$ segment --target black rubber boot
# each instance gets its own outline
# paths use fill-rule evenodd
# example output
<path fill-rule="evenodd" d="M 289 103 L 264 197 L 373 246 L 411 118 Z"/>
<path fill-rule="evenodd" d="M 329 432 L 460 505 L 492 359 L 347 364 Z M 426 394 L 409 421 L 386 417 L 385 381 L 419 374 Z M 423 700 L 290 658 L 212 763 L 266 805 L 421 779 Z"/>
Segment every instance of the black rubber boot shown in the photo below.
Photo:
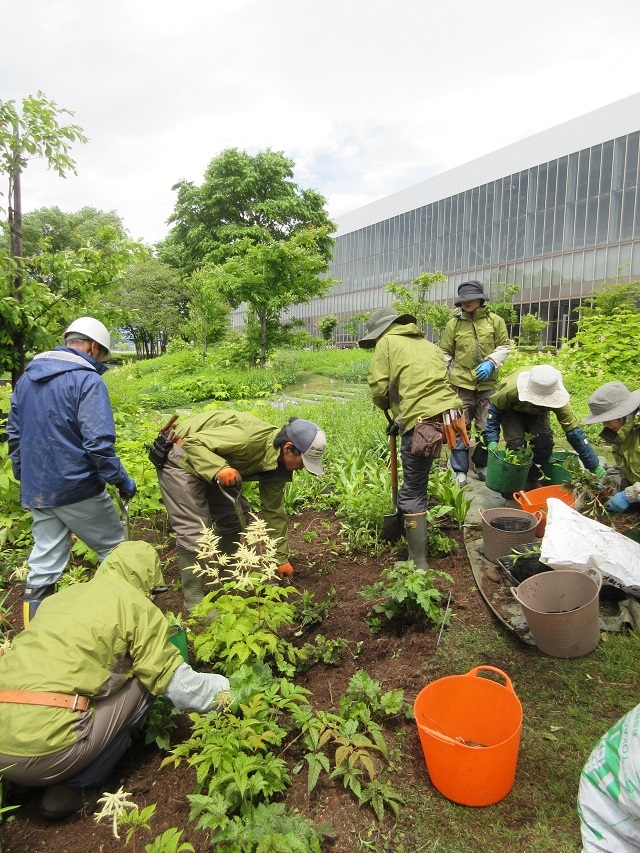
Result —
<path fill-rule="evenodd" d="M 74 788 L 61 785 L 54 785 L 46 789 L 42 797 L 40 805 L 40 811 L 43 816 L 52 819 L 63 819 L 83 810 L 87 814 L 94 810 L 100 793 L 98 788 Z"/>
<path fill-rule="evenodd" d="M 204 585 L 202 577 L 195 574 L 193 567 L 198 561 L 194 552 L 189 551 L 182 546 L 178 546 L 178 560 L 181 570 L 181 582 L 183 593 L 185 607 L 188 612 L 203 600 L 204 596 Z"/>
<path fill-rule="evenodd" d="M 240 533 L 226 533 L 219 536 L 219 549 L 220 553 L 228 556 L 232 556 L 237 552 L 239 545 Z M 232 579 L 233 575 L 232 569 L 228 566 L 217 565 L 220 579 L 222 583 Z"/>
<path fill-rule="evenodd" d="M 23 620 L 25 629 L 34 616 L 41 602 L 55 592 L 55 583 L 52 584 L 40 585 L 36 586 L 28 585 L 25 588 L 23 603 Z"/>
<path fill-rule="evenodd" d="M 426 559 L 426 545 L 427 533 L 426 512 L 421 513 L 405 514 L 404 519 L 405 532 L 409 554 L 409 558 L 414 562 L 416 569 L 426 571 L 428 567 Z"/>

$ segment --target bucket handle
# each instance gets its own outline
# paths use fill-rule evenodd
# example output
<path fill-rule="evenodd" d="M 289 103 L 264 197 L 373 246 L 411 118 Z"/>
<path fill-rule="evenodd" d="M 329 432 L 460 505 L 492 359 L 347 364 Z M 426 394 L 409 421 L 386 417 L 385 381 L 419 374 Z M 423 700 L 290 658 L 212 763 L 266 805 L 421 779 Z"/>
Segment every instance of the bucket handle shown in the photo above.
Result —
<path fill-rule="evenodd" d="M 513 494 L 513 500 L 519 503 L 524 503 L 532 505 L 532 502 L 527 498 L 526 492 L 518 491 Z"/>
<path fill-rule="evenodd" d="M 591 567 L 586 570 L 585 574 L 591 578 L 598 585 L 598 594 L 602 586 L 603 576 L 601 572 L 595 567 Z"/>
<path fill-rule="evenodd" d="M 456 746 L 464 746 L 465 744 L 446 735 L 433 729 L 418 723 L 420 730 L 430 735 L 435 738 L 440 740 L 448 744 Z"/>
<path fill-rule="evenodd" d="M 476 677 L 480 671 L 490 671 L 495 673 L 504 678 L 506 683 L 505 687 L 513 693 L 515 693 L 511 680 L 506 673 L 498 668 L 488 665 L 480 665 L 469 671 L 466 675 L 468 677 Z"/>

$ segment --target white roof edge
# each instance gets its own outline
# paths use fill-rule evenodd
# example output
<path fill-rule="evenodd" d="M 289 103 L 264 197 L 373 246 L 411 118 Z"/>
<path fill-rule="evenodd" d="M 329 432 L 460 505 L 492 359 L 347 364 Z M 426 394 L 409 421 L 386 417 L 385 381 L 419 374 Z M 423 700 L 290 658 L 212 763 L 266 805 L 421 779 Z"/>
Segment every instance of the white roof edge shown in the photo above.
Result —
<path fill-rule="evenodd" d="M 640 92 L 511 144 L 414 185 L 377 200 L 355 210 L 334 218 L 337 225 L 336 237 L 343 235 L 469 189 L 632 132 L 640 130 Z"/>

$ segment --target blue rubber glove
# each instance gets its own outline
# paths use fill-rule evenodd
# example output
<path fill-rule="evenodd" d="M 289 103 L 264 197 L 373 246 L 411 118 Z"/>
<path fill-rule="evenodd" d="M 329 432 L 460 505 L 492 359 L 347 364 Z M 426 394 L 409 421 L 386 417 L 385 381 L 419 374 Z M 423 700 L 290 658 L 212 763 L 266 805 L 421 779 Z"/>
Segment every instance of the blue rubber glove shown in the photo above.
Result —
<path fill-rule="evenodd" d="M 489 451 L 493 451 L 493 452 L 497 451 L 498 447 L 498 442 L 493 441 L 488 443 L 487 448 Z"/>
<path fill-rule="evenodd" d="M 478 381 L 483 381 L 487 380 L 490 376 L 494 369 L 494 365 L 492 361 L 487 359 L 477 365 L 475 369 L 476 377 Z"/>
<path fill-rule="evenodd" d="M 117 487 L 121 497 L 124 499 L 128 499 L 132 498 L 135 494 L 137 489 L 136 484 L 133 479 L 127 476 Z"/>
<path fill-rule="evenodd" d="M 630 503 L 627 498 L 625 492 L 621 491 L 610 498 L 605 505 L 606 509 L 612 512 L 627 512 L 630 508 Z"/>

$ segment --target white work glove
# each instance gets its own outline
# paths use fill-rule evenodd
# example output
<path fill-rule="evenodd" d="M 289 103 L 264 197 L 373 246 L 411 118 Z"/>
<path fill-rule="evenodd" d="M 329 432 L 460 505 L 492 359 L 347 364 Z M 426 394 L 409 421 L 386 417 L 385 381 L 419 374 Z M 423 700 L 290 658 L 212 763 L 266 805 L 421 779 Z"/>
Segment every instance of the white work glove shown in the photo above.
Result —
<path fill-rule="evenodd" d="M 182 663 L 175 671 L 168 685 L 165 695 L 175 707 L 181 710 L 189 709 L 202 713 L 209 711 L 215 703 L 217 694 L 223 691 L 228 691 L 230 686 L 228 679 L 224 676 L 217 674 L 201 673 L 194 670 L 186 663 Z"/>

